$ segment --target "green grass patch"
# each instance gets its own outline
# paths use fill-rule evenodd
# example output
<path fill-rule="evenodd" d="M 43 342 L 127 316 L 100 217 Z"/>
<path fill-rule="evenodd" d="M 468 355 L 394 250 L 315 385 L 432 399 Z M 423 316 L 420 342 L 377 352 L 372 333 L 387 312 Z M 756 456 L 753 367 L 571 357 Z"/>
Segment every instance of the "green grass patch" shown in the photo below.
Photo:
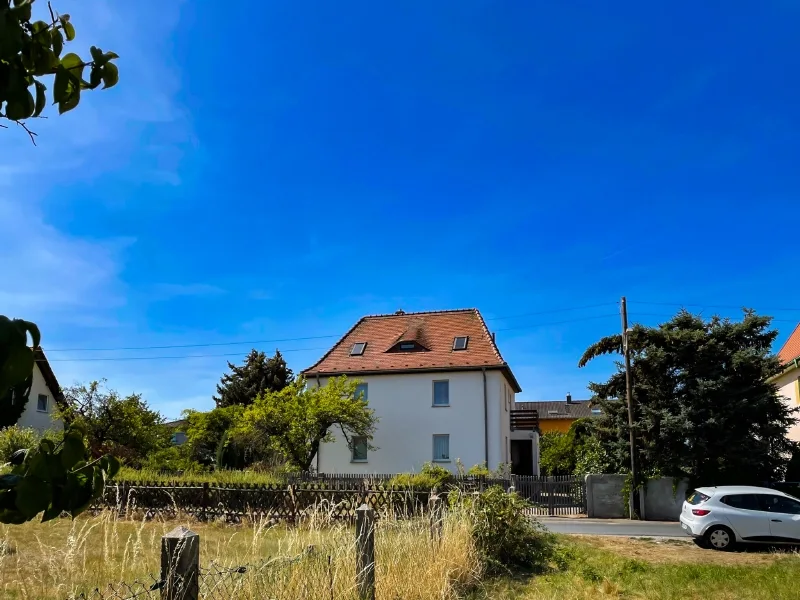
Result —
<path fill-rule="evenodd" d="M 499 578 L 487 582 L 470 599 L 477 600 L 529 599 L 534 600 L 547 599 L 572 600 L 588 598 L 644 598 L 658 600 L 713 599 L 717 600 L 738 599 L 766 600 L 800 597 L 797 581 L 800 576 L 800 559 L 796 553 L 771 553 L 765 550 L 742 553 L 722 553 L 681 545 L 628 540 L 615 541 L 611 548 L 578 538 L 562 538 L 550 572 L 541 576 Z"/>
<path fill-rule="evenodd" d="M 286 477 L 273 473 L 242 470 L 220 470 L 212 472 L 194 472 L 179 474 L 164 473 L 156 470 L 142 469 L 135 469 L 122 467 L 113 481 L 117 482 L 146 483 L 201 483 L 224 484 L 275 484 L 282 485 L 286 484 Z"/>

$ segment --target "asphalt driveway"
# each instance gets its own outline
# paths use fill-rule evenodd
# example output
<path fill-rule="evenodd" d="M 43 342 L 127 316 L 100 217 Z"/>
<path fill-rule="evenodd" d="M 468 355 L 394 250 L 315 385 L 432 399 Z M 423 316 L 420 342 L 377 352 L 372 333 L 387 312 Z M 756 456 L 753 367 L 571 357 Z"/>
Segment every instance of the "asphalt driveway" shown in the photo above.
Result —
<path fill-rule="evenodd" d="M 635 521 L 616 519 L 560 518 L 556 517 L 540 517 L 538 518 L 551 532 L 565 534 L 596 535 L 607 535 L 637 537 L 666 537 L 685 538 L 689 537 L 682 529 L 678 522 L 647 521 Z"/>

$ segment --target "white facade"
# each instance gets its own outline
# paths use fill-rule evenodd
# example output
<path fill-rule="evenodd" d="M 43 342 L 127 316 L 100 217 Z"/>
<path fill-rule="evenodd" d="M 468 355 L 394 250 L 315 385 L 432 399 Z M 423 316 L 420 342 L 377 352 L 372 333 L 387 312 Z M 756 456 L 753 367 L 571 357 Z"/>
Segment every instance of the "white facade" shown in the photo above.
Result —
<path fill-rule="evenodd" d="M 800 369 L 794 368 L 784 372 L 773 380 L 779 389 L 778 394 L 782 396 L 785 404 L 792 409 L 800 407 Z M 787 437 L 794 441 L 800 442 L 800 419 L 788 431 Z M 796 418 L 800 418 L 800 415 L 795 415 Z"/>
<path fill-rule="evenodd" d="M 539 432 L 523 430 L 511 431 L 511 440 L 530 442 L 530 449 L 532 465 L 531 475 L 540 476 L 539 445 Z M 527 452 L 527 444 L 524 445 L 525 448 Z"/>
<path fill-rule="evenodd" d="M 47 385 L 38 364 L 34 364 L 33 381 L 28 402 L 18 423 L 19 427 L 28 427 L 33 428 L 41 432 L 50 429 L 63 428 L 63 423 L 59 420 L 54 420 L 56 409 L 54 395 Z"/>
<path fill-rule="evenodd" d="M 316 460 L 316 471 L 323 473 L 395 473 L 419 471 L 425 462 L 434 462 L 455 472 L 458 458 L 466 468 L 486 462 L 486 441 L 488 431 L 488 465 L 491 470 L 509 461 L 510 410 L 515 398 L 514 391 L 500 370 L 388 374 L 357 377 L 367 388 L 367 402 L 379 419 L 372 443 L 377 449 L 368 451 L 366 460 L 353 460 L 354 453 L 337 429 L 335 442 L 322 444 Z M 434 460 L 434 436 L 448 436 L 449 456 L 447 460 Z M 434 406 L 434 382 L 447 381 L 449 404 L 445 406 Z M 311 377 L 308 385 L 325 385 L 328 379 Z M 484 372 L 486 396 L 486 413 L 484 407 Z M 438 438 L 439 450 L 444 443 L 443 438 Z"/>

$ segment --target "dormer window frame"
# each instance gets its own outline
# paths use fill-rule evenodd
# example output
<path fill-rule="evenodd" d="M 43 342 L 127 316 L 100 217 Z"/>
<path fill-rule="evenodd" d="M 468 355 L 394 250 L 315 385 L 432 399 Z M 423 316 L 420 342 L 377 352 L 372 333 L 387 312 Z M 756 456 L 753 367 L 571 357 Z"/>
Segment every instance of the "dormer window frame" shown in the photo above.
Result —
<path fill-rule="evenodd" d="M 455 351 L 463 351 L 468 348 L 469 336 L 456 336 L 454 338 L 452 350 Z"/>
<path fill-rule="evenodd" d="M 352 346 L 350 352 L 350 356 L 363 356 L 368 342 L 355 342 Z"/>

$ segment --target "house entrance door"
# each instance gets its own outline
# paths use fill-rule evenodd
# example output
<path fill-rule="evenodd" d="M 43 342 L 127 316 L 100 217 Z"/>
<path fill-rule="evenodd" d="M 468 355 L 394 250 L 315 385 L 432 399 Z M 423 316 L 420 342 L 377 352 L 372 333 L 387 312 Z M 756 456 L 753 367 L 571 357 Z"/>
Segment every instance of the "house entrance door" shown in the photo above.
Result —
<path fill-rule="evenodd" d="M 533 440 L 529 439 L 523 440 L 511 440 L 511 470 L 512 474 L 517 475 L 529 476 L 533 475 Z"/>

